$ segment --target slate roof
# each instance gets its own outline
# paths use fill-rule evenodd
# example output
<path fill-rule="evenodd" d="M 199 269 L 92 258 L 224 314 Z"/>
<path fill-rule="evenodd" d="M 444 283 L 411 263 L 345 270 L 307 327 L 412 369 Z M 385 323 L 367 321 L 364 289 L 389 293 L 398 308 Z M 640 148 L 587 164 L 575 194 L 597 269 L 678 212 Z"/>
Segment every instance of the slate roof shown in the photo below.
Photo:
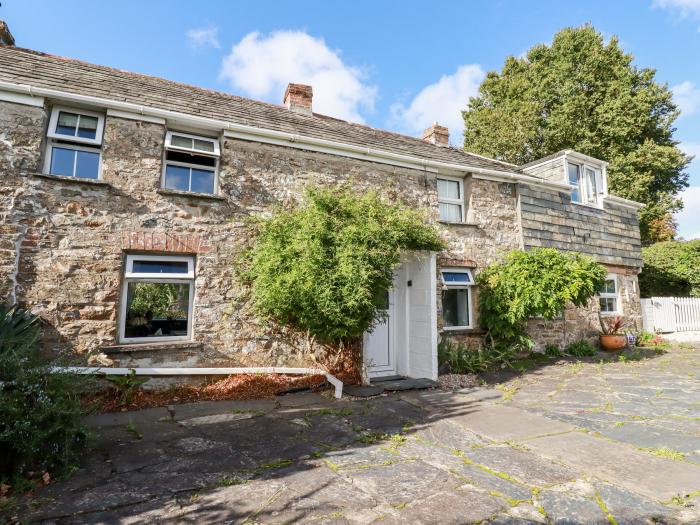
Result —
<path fill-rule="evenodd" d="M 458 148 L 437 146 L 412 137 L 348 122 L 319 114 L 305 115 L 289 111 L 286 107 L 254 100 L 141 74 L 134 73 L 16 47 L 0 46 L 0 80 L 78 94 L 126 102 L 244 125 L 351 144 L 435 161 L 459 164 L 507 172 L 520 171 L 516 166 L 465 152 Z"/>

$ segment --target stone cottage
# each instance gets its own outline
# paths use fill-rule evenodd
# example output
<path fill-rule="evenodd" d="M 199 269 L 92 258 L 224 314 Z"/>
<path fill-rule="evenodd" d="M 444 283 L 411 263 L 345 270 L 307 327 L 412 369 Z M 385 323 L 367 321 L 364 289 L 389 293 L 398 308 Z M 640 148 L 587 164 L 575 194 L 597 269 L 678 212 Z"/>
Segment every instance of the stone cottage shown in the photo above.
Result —
<path fill-rule="evenodd" d="M 281 202 L 299 199 L 307 185 L 349 183 L 360 192 L 368 188 L 427 212 L 450 246 L 441 254 L 406 254 L 388 301 L 389 318 L 364 337 L 364 352 L 371 376 L 399 374 L 434 378 L 437 373 L 437 341 L 444 336 L 477 341 L 481 335 L 477 315 L 478 290 L 473 278 L 486 265 L 511 249 L 548 246 L 590 254 L 608 267 L 610 275 L 599 295 L 587 309 L 569 309 L 559 321 L 532 320 L 532 333 L 539 343 L 554 341 L 560 344 L 596 333 L 597 311 L 622 314 L 639 324 L 640 306 L 637 277 L 641 264 L 637 203 L 608 194 L 605 162 L 568 150 L 524 166 L 516 166 L 449 147 L 448 129 L 435 124 L 419 139 L 314 114 L 312 86 L 289 84 L 280 106 L 16 47 L 6 32 L 0 50 L 0 300 L 25 306 L 45 319 L 46 347 L 83 354 L 99 352 L 121 366 L 236 366 L 296 364 L 294 352 L 280 335 L 257 323 L 240 301 L 241 289 L 233 274 L 234 259 L 246 241 L 246 220 Z"/>

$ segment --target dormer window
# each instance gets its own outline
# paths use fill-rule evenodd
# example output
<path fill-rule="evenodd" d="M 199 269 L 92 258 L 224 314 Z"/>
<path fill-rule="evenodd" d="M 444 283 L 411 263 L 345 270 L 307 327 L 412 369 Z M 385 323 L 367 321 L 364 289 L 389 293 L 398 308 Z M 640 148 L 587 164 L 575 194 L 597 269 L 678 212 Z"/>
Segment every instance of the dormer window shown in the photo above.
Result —
<path fill-rule="evenodd" d="M 104 115 L 90 111 L 57 107 L 52 112 L 47 133 L 47 151 L 44 171 L 48 174 L 68 177 L 92 179 L 99 179 L 100 175 L 101 153 L 101 148 L 104 125 Z"/>
<path fill-rule="evenodd" d="M 568 162 L 567 168 L 568 182 L 572 185 L 573 189 L 571 196 L 572 202 L 593 205 L 599 205 L 604 193 L 604 186 L 601 170 L 586 164 L 580 164 Z"/>
<path fill-rule="evenodd" d="M 220 151 L 218 139 L 176 132 L 168 131 L 166 135 L 165 148 L 165 158 L 163 178 L 163 187 L 167 189 L 204 194 L 216 194 L 217 182 L 216 178 Z"/>

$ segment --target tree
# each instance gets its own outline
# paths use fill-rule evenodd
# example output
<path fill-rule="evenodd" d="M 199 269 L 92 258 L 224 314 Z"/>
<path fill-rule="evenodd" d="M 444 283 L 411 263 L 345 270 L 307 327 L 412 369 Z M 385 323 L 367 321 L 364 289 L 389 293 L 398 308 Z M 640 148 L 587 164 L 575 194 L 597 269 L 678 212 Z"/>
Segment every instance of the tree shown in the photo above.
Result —
<path fill-rule="evenodd" d="M 692 240 L 690 241 L 677 241 L 661 242 L 642 249 L 642 253 L 644 266 L 639 278 L 640 289 L 642 297 L 662 296 L 691 296 L 700 297 L 700 240 Z"/>
<path fill-rule="evenodd" d="M 616 195 L 646 204 L 640 212 L 641 239 L 645 245 L 669 238 L 669 225 L 675 234 L 672 214 L 683 207 L 677 193 L 688 185 L 685 169 L 692 158 L 682 153 L 673 137 L 673 123 L 679 114 L 668 86 L 655 81 L 655 69 L 634 67 L 632 55 L 625 53 L 614 36 L 606 43 L 602 34 L 589 25 L 564 29 L 555 35 L 551 45 L 538 45 L 530 49 L 524 58 L 508 56 L 501 72 L 490 72 L 480 87 L 478 96 L 470 98 L 467 110 L 463 112 L 465 124 L 464 146 L 467 150 L 518 164 L 526 163 L 564 149 L 573 149 L 608 162 L 609 190 Z"/>
<path fill-rule="evenodd" d="M 445 246 L 437 231 L 420 212 L 385 200 L 372 191 L 360 192 L 342 186 L 338 189 L 311 188 L 307 191 L 305 204 L 286 210 L 279 210 L 269 219 L 262 222 L 253 238 L 251 248 L 238 263 L 239 274 L 250 287 L 252 304 L 259 317 L 312 335 L 321 342 L 342 344 L 356 340 L 386 314 L 380 300 L 393 283 L 393 272 L 400 264 L 401 252 L 420 250 L 441 251 Z"/>

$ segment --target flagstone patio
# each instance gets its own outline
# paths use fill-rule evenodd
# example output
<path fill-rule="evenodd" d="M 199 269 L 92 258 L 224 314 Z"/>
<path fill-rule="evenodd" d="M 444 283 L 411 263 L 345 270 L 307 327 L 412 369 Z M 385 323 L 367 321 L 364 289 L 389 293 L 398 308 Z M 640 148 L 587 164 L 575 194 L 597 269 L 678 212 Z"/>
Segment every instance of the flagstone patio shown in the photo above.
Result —
<path fill-rule="evenodd" d="M 89 421 L 98 437 L 96 450 L 85 458 L 83 467 L 69 479 L 39 490 L 30 507 L 22 507 L 20 519 L 45 523 L 456 523 L 524 524 L 547 523 L 589 524 L 700 523 L 700 351 L 678 348 L 666 354 L 638 361 L 604 363 L 563 361 L 526 373 L 505 383 L 458 392 L 410 391 L 361 400 L 335 400 L 316 394 L 295 394 L 271 400 L 202 403 L 91 417 Z"/>

